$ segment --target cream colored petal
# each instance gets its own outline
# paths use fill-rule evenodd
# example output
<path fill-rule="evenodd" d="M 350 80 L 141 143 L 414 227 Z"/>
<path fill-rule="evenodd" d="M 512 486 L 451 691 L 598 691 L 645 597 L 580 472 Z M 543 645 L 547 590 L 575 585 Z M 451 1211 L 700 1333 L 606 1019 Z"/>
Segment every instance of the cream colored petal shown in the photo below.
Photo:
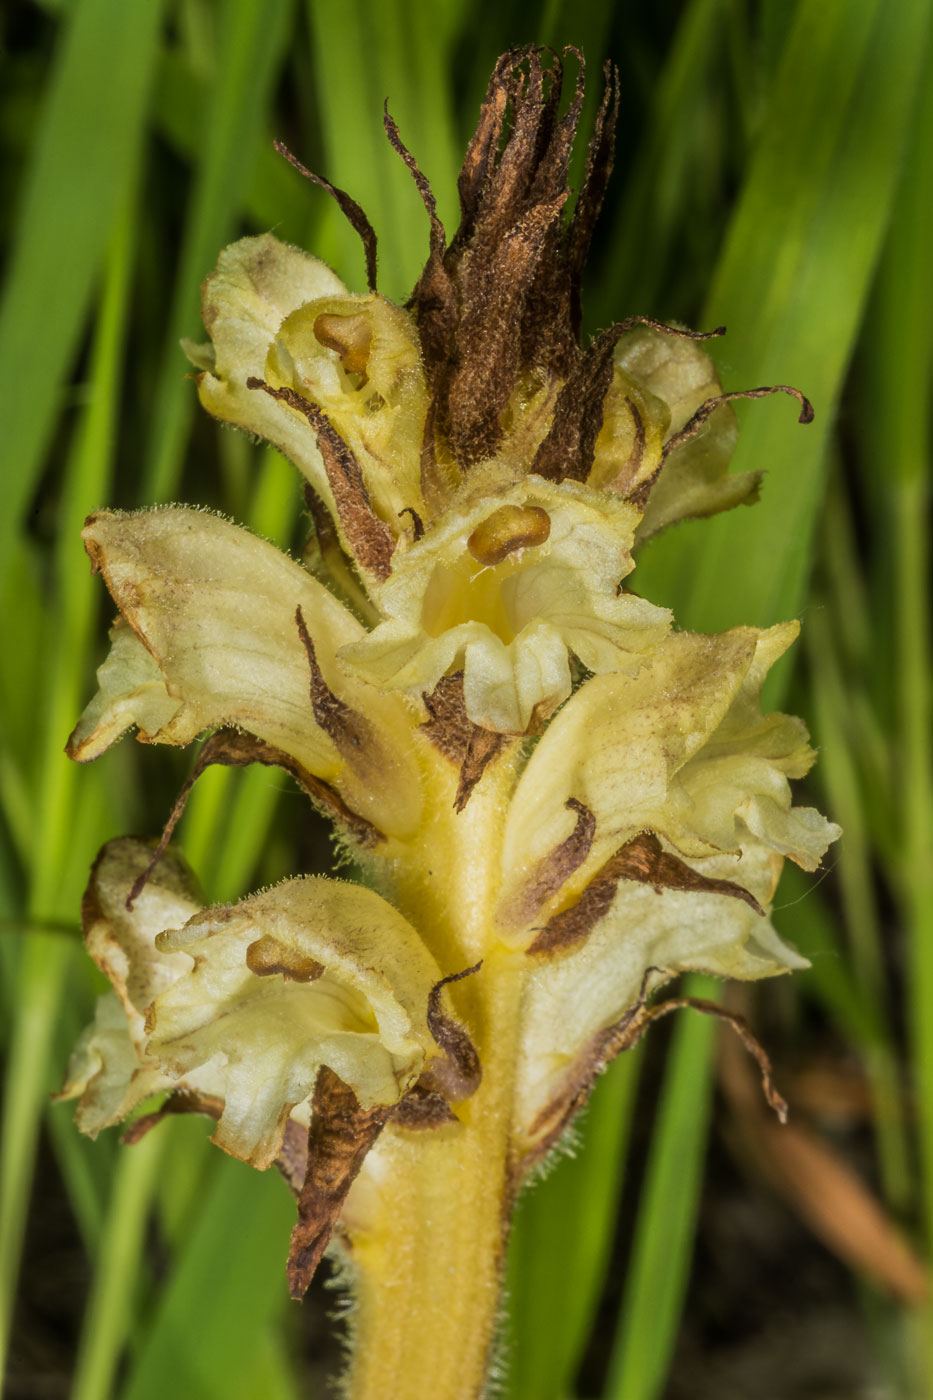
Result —
<path fill-rule="evenodd" d="M 79 1098 L 75 1116 L 79 1130 L 94 1138 L 103 1129 L 123 1120 L 138 1104 L 151 1095 L 176 1087 L 172 1078 L 160 1071 L 156 1062 L 141 1060 L 131 1036 L 124 1007 L 113 992 L 98 998 L 94 1020 L 82 1033 L 69 1060 L 65 1083 L 57 1098 L 64 1100 Z"/>
<path fill-rule="evenodd" d="M 841 828 L 830 822 L 813 808 L 790 808 L 765 796 L 760 796 L 749 799 L 737 809 L 737 814 L 751 833 L 771 848 L 792 859 L 805 870 L 813 871 L 818 868 L 829 845 L 841 836 Z"/>
<path fill-rule="evenodd" d="M 421 451 L 428 400 L 421 360 L 420 342 L 410 314 L 378 295 L 340 297 L 330 294 L 301 305 L 284 320 L 269 351 L 263 375 L 275 387 L 290 387 L 319 406 L 358 460 L 375 511 L 400 535 L 405 527 L 398 514 L 408 507 L 426 515 L 421 490 Z"/>
<path fill-rule="evenodd" d="M 149 1096 L 184 1086 L 215 1097 L 222 1089 L 216 1077 L 203 1071 L 180 1084 L 145 1052 L 145 1018 L 149 1003 L 189 969 L 191 960 L 183 954 L 161 951 L 155 939 L 163 930 L 182 926 L 203 907 L 191 872 L 179 854 L 170 847 L 129 910 L 126 904 L 136 881 L 148 868 L 155 844 L 122 837 L 106 844 L 94 864 L 82 907 L 85 939 L 89 951 L 114 988 L 98 1000 L 94 1022 L 83 1032 L 73 1052 L 61 1098 L 80 1098 L 75 1118 L 80 1129 L 92 1136 L 121 1120 Z"/>
<path fill-rule="evenodd" d="M 291 311 L 321 297 L 346 295 L 346 288 L 334 272 L 319 259 L 268 234 L 242 239 L 221 251 L 216 268 L 205 281 L 202 302 L 203 321 L 213 344 L 217 370 L 224 374 L 248 364 L 250 373 L 262 373 L 270 341 Z"/>
<path fill-rule="evenodd" d="M 322 297 L 344 295 L 346 290 L 337 275 L 316 258 L 267 234 L 241 240 L 222 251 L 216 269 L 205 281 L 201 312 L 213 345 L 212 355 L 202 347 L 189 347 L 189 357 L 202 372 L 197 378 L 202 405 L 216 417 L 268 439 L 299 467 L 331 507 L 333 503 L 314 434 L 307 422 L 263 393 L 246 389 L 248 377 L 264 378 L 268 352 L 284 319 L 299 306 Z"/>
<path fill-rule="evenodd" d="M 210 909 L 158 942 L 165 952 L 190 954 L 195 966 L 156 1001 L 150 1013 L 149 1053 L 174 1073 L 185 1074 L 212 1060 L 223 1065 L 226 1106 L 214 1138 L 224 1149 L 260 1168 L 275 1160 L 291 1109 L 311 1095 L 319 1066 L 327 1065 L 354 1090 L 363 1107 L 396 1102 L 438 1052 L 426 1021 L 429 994 L 441 974 L 416 931 L 391 905 L 369 889 L 311 876 L 287 882 L 233 906 Z"/>
<path fill-rule="evenodd" d="M 126 904 L 136 882 L 148 868 L 156 843 L 121 837 L 104 845 L 94 865 L 82 907 L 85 942 L 90 954 L 112 984 L 121 1001 L 133 1042 L 140 1050 L 145 1039 L 144 1024 L 146 1010 L 154 998 L 188 970 L 189 962 L 182 955 L 166 953 L 156 947 L 156 937 L 166 929 L 181 927 L 204 906 L 192 874 L 180 854 L 170 847 L 131 907 Z"/>
<path fill-rule="evenodd" d="M 593 812 L 597 827 L 586 870 L 596 869 L 626 840 L 643 830 L 670 825 L 671 780 L 707 740 L 730 708 L 755 649 L 753 629 L 738 629 L 719 638 L 697 638 L 685 633 L 669 637 L 635 677 L 620 675 L 595 676 L 586 681 L 545 731 L 519 783 L 506 827 L 503 860 L 507 889 L 516 890 L 532 870 L 569 836 L 576 820 L 565 804 L 573 796 Z"/>
<path fill-rule="evenodd" d="M 186 744 L 206 729 L 228 724 L 245 730 L 292 757 L 309 773 L 334 785 L 351 808 L 389 835 L 407 835 L 414 829 L 420 807 L 419 779 L 411 749 L 412 721 L 402 700 L 376 696 L 367 686 L 344 677 L 333 659 L 337 648 L 362 636 L 361 625 L 323 586 L 275 547 L 217 516 L 183 507 L 168 507 L 133 515 L 102 513 L 90 518 L 84 532 L 88 550 L 122 613 L 159 667 L 167 694 L 180 703 L 164 725 L 139 736 L 159 743 Z M 344 748 L 316 721 L 311 699 L 311 670 L 296 618 L 299 607 L 312 639 L 323 680 L 338 699 L 365 718 L 366 740 Z M 122 703 L 113 693 L 92 702 L 76 731 L 85 752 L 99 752 L 115 728 L 110 716 Z"/>
<path fill-rule="evenodd" d="M 81 1035 L 70 1060 L 62 1098 L 80 1098 L 75 1117 L 80 1130 L 92 1136 L 125 1118 L 146 1097 L 180 1087 L 145 1051 L 145 1014 L 151 1000 L 187 971 L 191 961 L 181 954 L 164 953 L 156 947 L 155 937 L 166 928 L 179 927 L 203 907 L 192 874 L 176 850 L 169 849 L 129 911 L 125 905 L 136 881 L 148 867 L 155 844 L 122 837 L 106 844 L 94 864 L 82 907 L 85 941 L 89 951 L 114 988 L 98 1000 L 94 1021 Z M 218 1086 L 210 1080 L 199 1087 L 215 1094 Z"/>
<path fill-rule="evenodd" d="M 815 759 L 805 724 L 798 718 L 778 713 L 763 715 L 761 711 L 761 690 L 770 669 L 798 637 L 800 629 L 798 621 L 789 621 L 757 633 L 755 652 L 739 691 L 705 753 L 711 758 L 736 753 L 756 755 L 776 763 L 787 778 L 799 778 L 807 773 Z"/>
<path fill-rule="evenodd" d="M 729 475 L 729 465 L 737 440 L 737 424 L 733 409 L 728 404 L 721 406 L 694 436 L 670 454 L 651 490 L 637 537 L 637 543 L 682 518 L 705 516 L 756 500 L 761 472 Z M 643 389 L 666 405 L 670 418 L 664 437 L 665 442 L 679 432 L 703 401 L 723 393 L 712 360 L 696 341 L 666 335 L 646 326 L 624 337 L 617 352 L 617 363 Z"/>
<path fill-rule="evenodd" d="M 170 723 L 181 707 L 181 701 L 168 693 L 157 663 L 128 625 L 120 618 L 110 632 L 111 652 L 97 671 L 99 690 L 85 710 L 68 741 L 67 752 L 71 758 L 83 762 L 96 758 L 133 726 L 138 727 L 141 739 L 148 740 Z"/>
<path fill-rule="evenodd" d="M 600 593 L 592 587 L 592 575 L 580 563 L 589 558 L 589 552 L 582 543 L 578 553 L 569 540 L 564 562 L 550 562 L 525 568 L 502 586 L 511 612 L 518 618 L 543 619 L 586 668 L 597 673 L 612 671 L 632 674 L 638 670 L 647 652 L 663 639 L 668 629 L 668 615 L 655 605 L 631 593 L 620 599 L 616 591 Z"/>
<path fill-rule="evenodd" d="M 519 1126 L 527 1150 L 558 1123 L 576 1085 L 588 1082 L 598 1067 L 600 1033 L 613 1025 L 637 1002 L 648 968 L 659 969 L 650 982 L 653 987 L 677 974 L 695 969 L 723 977 L 752 980 L 807 966 L 806 960 L 781 941 L 766 917 L 759 916 L 745 903 L 729 896 L 666 889 L 658 895 L 650 886 L 623 880 L 607 914 L 584 944 L 562 956 L 538 961 L 531 972 L 523 1007 L 523 1035 L 517 1087 Z M 780 859 L 756 844 L 735 854 L 688 861 L 689 865 L 704 876 L 736 882 L 751 890 L 767 909 L 773 892 Z"/>
<path fill-rule="evenodd" d="M 526 625 L 507 647 L 500 639 L 485 632 L 464 648 L 464 697 L 467 714 L 473 722 L 485 728 L 506 733 L 521 733 L 528 727 L 536 706 L 541 705 L 547 713 L 570 694 L 571 681 L 567 644 L 560 631 L 548 621 L 538 619 Z"/>
<path fill-rule="evenodd" d="M 839 829 L 793 810 L 788 778 L 807 770 L 811 757 L 802 725 L 784 716 L 761 717 L 760 688 L 768 667 L 796 636 L 796 623 L 761 632 L 745 627 L 714 637 L 682 633 L 669 637 L 636 676 L 594 676 L 576 693 L 546 731 L 520 781 L 507 824 L 504 846 L 504 907 L 508 907 L 541 863 L 572 833 L 577 817 L 566 805 L 571 797 L 589 809 L 595 819 L 595 834 L 587 859 L 574 874 L 570 889 L 581 888 L 610 855 L 642 830 L 667 838 L 682 855 L 697 857 L 737 849 L 750 833 L 811 869 Z"/>
<path fill-rule="evenodd" d="M 806 775 L 814 760 L 805 725 L 797 718 L 780 714 L 762 716 L 760 702 L 761 688 L 770 668 L 796 638 L 800 627 L 794 622 L 781 624 L 758 634 L 755 653 L 735 700 L 703 750 L 678 773 L 677 785 L 689 805 L 689 823 L 684 826 L 721 849 L 731 849 L 746 829 L 769 846 L 809 870 L 816 870 L 827 848 L 842 833 L 812 808 L 793 808 L 789 780 Z"/>
<path fill-rule="evenodd" d="M 663 442 L 670 420 L 670 410 L 664 402 L 616 364 L 612 381 L 603 404 L 603 421 L 595 446 L 594 461 L 587 482 L 596 489 L 612 491 L 625 498 L 637 493 L 639 487 L 652 479 L 660 466 Z"/>
<path fill-rule="evenodd" d="M 634 671 L 668 633 L 670 614 L 631 595 L 619 594 L 619 581 L 632 568 L 628 546 L 638 513 L 623 502 L 567 481 L 558 487 L 531 476 L 516 485 L 451 508 L 407 552 L 394 558 L 391 575 L 376 596 L 385 620 L 365 638 L 342 649 L 340 657 L 349 668 L 372 683 L 416 695 L 432 690 L 444 672 L 463 667 L 467 715 L 477 725 L 506 732 L 524 731 L 536 706 L 544 717 L 570 695 L 569 654 L 576 654 L 587 667 Z M 491 519 L 511 506 L 545 514 L 549 530 L 542 541 L 508 550 L 502 557 L 488 556 L 473 543 Z"/>

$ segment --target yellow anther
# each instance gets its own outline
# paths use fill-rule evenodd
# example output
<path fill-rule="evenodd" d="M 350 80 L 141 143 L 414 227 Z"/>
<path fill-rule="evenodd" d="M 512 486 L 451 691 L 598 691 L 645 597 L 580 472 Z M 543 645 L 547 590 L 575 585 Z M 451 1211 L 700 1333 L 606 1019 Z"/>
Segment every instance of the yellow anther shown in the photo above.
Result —
<path fill-rule="evenodd" d="M 352 315 L 348 316 L 322 312 L 314 321 L 314 334 L 318 341 L 325 346 L 336 351 L 348 373 L 364 374 L 368 363 L 372 341 L 372 328 L 369 318 L 363 315 Z"/>

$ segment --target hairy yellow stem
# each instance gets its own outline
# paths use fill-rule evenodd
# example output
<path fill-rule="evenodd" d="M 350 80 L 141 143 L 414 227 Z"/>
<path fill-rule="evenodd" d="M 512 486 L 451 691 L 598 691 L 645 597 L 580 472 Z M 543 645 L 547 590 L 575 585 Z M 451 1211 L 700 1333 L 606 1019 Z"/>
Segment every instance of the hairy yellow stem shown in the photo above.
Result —
<path fill-rule="evenodd" d="M 524 959 L 498 944 L 490 918 L 499 874 L 490 853 L 501 848 L 501 826 L 515 772 L 508 757 L 491 768 L 461 815 L 452 810 L 452 784 L 439 778 L 436 820 L 426 823 L 421 841 L 397 872 L 397 896 L 403 909 L 418 907 L 420 926 L 431 930 L 433 948 L 445 970 L 458 971 L 483 958 L 482 968 L 450 990 L 479 1050 L 484 1079 L 475 1095 L 457 1106 L 458 1123 L 417 1132 L 389 1126 L 366 1169 L 346 1217 L 347 1237 L 357 1274 L 354 1351 L 347 1391 L 352 1400 L 424 1400 L 473 1400 L 483 1394 L 495 1329 L 506 1236 L 511 1208 L 510 1149 Z M 379 1180 L 369 1209 L 366 1176 Z"/>
<path fill-rule="evenodd" d="M 354 1352 L 347 1393 L 354 1400 L 422 1400 L 473 1400 L 483 1394 L 496 1320 L 510 1204 L 508 1156 L 516 1027 L 520 988 L 515 968 L 497 967 L 489 979 L 481 1049 L 485 1078 L 476 1096 L 463 1106 L 464 1118 L 458 1125 L 425 1131 L 389 1130 L 377 1156 L 380 1208 L 368 1227 L 349 1236 L 353 1259 L 358 1268 Z"/>

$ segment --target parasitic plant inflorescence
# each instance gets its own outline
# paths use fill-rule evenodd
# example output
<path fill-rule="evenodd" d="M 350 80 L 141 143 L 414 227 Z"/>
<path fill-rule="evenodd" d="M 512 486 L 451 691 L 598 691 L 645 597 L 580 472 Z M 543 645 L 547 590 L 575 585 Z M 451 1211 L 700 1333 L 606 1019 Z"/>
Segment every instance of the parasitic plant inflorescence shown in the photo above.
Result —
<path fill-rule="evenodd" d="M 754 980 L 804 965 L 772 929 L 768 911 L 785 857 L 813 871 L 837 830 L 790 794 L 814 759 L 801 721 L 760 710 L 764 677 L 796 636 L 796 623 L 708 636 L 678 631 L 670 614 L 626 587 L 641 543 L 672 523 L 755 500 L 759 475 L 729 475 L 736 421 L 699 334 L 634 316 L 582 344 L 579 284 L 612 161 L 618 82 L 610 67 L 577 198 L 566 182 L 583 96 L 583 67 L 563 108 L 563 59 L 534 47 L 507 53 L 496 66 L 459 178 L 461 225 L 448 239 L 428 184 L 387 113 L 386 134 L 416 179 L 430 226 L 429 259 L 405 307 L 377 292 L 376 236 L 360 206 L 325 182 L 363 239 L 370 291 L 355 295 L 319 260 L 266 234 L 226 248 L 203 288 L 208 344 L 187 346 L 202 403 L 214 417 L 271 441 L 303 472 L 314 536 L 300 564 L 228 520 L 185 506 L 90 516 L 84 542 L 119 611 L 95 695 L 68 742 L 73 758 L 91 760 L 134 726 L 141 741 L 185 745 L 207 732 L 191 781 L 211 763 L 280 765 L 330 817 L 366 883 L 300 875 L 229 906 L 203 907 L 195 881 L 169 839 L 190 781 L 159 844 L 120 838 L 100 852 L 83 908 L 87 948 L 113 984 L 73 1054 L 66 1088 L 88 1133 L 118 1122 L 156 1092 L 169 1097 L 128 1130 L 136 1138 L 168 1111 L 205 1112 L 221 1148 L 260 1169 L 277 1164 L 298 1199 L 287 1276 L 299 1297 L 331 1242 L 351 1260 L 357 1307 L 349 1394 L 370 1397 L 459 1396 L 483 1393 L 510 1211 L 522 1181 L 558 1141 L 603 1067 L 670 1004 L 651 1002 L 661 985 L 690 969 Z"/>

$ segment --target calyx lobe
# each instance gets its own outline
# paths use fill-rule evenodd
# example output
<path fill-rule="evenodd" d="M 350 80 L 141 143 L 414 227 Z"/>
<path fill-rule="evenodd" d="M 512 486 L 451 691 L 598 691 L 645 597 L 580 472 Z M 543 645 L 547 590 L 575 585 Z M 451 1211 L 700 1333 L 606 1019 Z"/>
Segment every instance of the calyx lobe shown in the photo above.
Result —
<path fill-rule="evenodd" d="M 651 885 L 659 895 L 665 889 L 725 895 L 740 899 L 763 917 L 764 911 L 753 895 L 738 883 L 701 875 L 677 856 L 663 850 L 660 840 L 654 833 L 644 832 L 623 845 L 597 872 L 577 901 L 568 908 L 553 916 L 538 933 L 528 950 L 529 954 L 547 954 L 576 944 L 586 937 L 611 906 L 620 880 L 631 880 Z"/>

